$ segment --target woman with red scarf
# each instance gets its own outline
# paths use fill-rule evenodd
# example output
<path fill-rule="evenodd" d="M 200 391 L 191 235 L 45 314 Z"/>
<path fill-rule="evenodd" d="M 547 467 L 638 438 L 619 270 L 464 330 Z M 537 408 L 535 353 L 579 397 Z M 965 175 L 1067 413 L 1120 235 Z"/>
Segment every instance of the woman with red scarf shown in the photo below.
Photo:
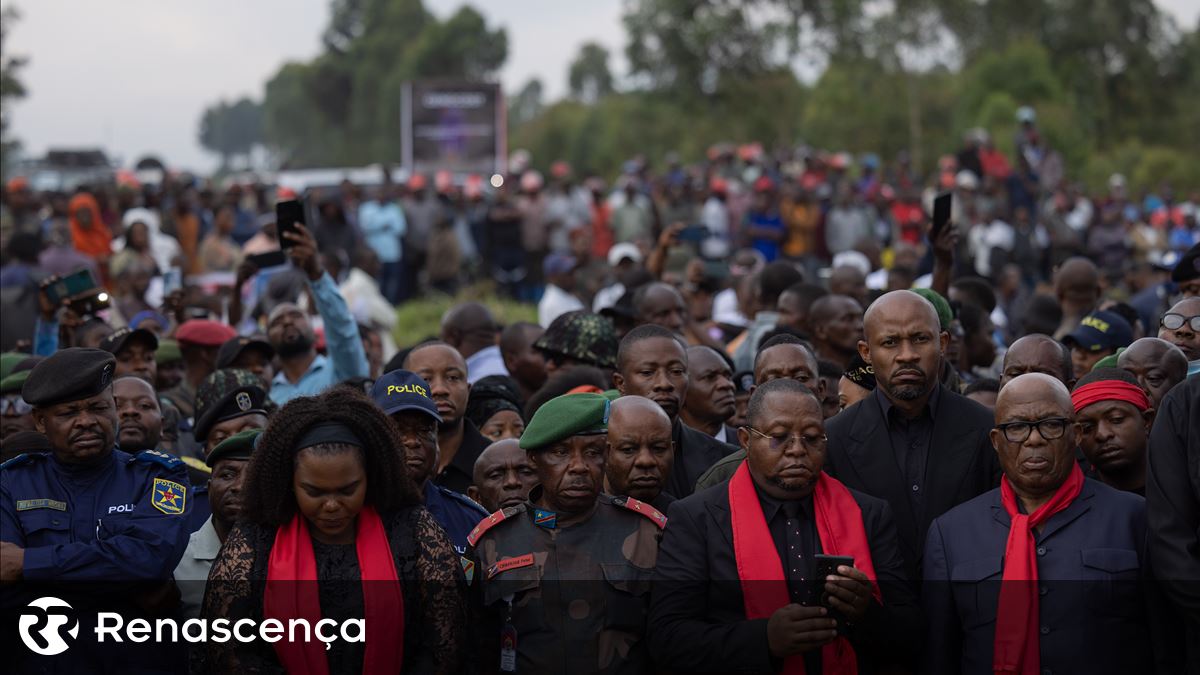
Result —
<path fill-rule="evenodd" d="M 229 534 L 209 576 L 202 613 L 204 619 L 251 619 L 257 627 L 274 618 L 284 627 L 282 639 L 272 643 L 259 639 L 250 643 L 210 641 L 194 658 L 193 671 L 226 673 L 267 671 L 327 675 L 333 673 L 452 673 L 461 671 L 465 630 L 465 584 L 461 566 L 446 535 L 420 503 L 419 495 L 403 469 L 400 436 L 386 416 L 363 394 L 348 388 L 335 388 L 319 396 L 297 398 L 281 409 L 263 434 L 249 464 L 243 490 L 242 519 Z M 304 620 L 315 634 L 306 642 L 300 629 L 292 641 L 289 626 Z M 319 622 L 334 623 L 315 633 Z"/>
<path fill-rule="evenodd" d="M 956 507 L 933 521 L 925 546 L 922 593 L 928 624 L 923 674 L 1042 675 L 1049 673 L 1125 674 L 1183 671 L 1155 666 L 1147 627 L 1154 601 L 1143 577 L 1146 560 L 1146 517 L 1143 497 L 1085 478 L 1075 458 L 1074 413 L 1098 400 L 1121 400 L 1141 409 L 1149 406 L 1141 387 L 1121 380 L 1103 380 L 1082 384 L 1070 395 L 1060 380 L 1038 372 L 1011 379 L 1000 391 L 995 410 L 996 427 L 989 433 L 1004 474 L 1000 487 Z"/>
<path fill-rule="evenodd" d="M 748 458 L 729 481 L 672 503 L 658 556 L 648 626 L 652 654 L 661 666 L 680 672 L 713 673 L 748 672 L 794 675 L 841 675 L 901 671 L 916 664 L 922 618 L 912 583 L 907 579 L 888 503 L 850 489 L 823 472 L 826 442 L 821 404 L 811 390 L 788 377 L 756 387 L 748 405 L 747 424 L 737 432 Z M 853 565 L 839 565 L 826 578 L 815 578 L 817 555 L 852 557 Z"/>

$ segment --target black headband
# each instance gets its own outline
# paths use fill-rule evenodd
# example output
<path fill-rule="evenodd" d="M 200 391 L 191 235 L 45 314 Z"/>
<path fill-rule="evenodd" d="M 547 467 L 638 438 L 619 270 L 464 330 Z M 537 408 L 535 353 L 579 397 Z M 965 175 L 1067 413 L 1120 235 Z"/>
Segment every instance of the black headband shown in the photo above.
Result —
<path fill-rule="evenodd" d="M 361 448 L 366 446 L 349 426 L 340 422 L 329 422 L 322 422 L 308 428 L 296 444 L 296 448 L 300 450 L 318 445 L 328 444 L 341 445 L 349 445 Z"/>

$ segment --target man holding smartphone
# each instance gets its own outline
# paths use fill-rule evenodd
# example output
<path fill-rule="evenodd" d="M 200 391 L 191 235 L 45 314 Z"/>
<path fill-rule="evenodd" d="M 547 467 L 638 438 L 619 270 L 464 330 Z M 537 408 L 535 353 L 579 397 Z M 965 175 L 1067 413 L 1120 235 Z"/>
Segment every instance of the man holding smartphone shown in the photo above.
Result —
<path fill-rule="evenodd" d="M 317 243 L 304 223 L 297 222 L 287 229 L 281 229 L 281 239 L 291 243 L 284 247 L 296 268 L 305 272 L 315 305 L 324 322 L 327 356 L 316 351 L 316 338 L 309 316 L 294 303 L 283 303 L 274 308 L 268 318 L 268 339 L 279 358 L 280 368 L 272 381 L 270 397 L 280 407 L 295 397 L 315 395 L 336 384 L 350 378 L 368 376 L 368 365 L 357 324 L 333 279 L 322 268 L 317 251 Z"/>
<path fill-rule="evenodd" d="M 882 500 L 851 490 L 823 472 L 826 441 L 821 403 L 810 389 L 794 379 L 782 378 L 757 386 L 749 402 L 746 424 L 737 435 L 748 456 L 728 482 L 672 503 L 657 561 L 648 626 L 651 650 L 660 664 L 684 672 L 877 672 L 891 667 L 908 668 L 916 661 L 921 622 L 915 587 L 906 575 L 889 506 Z"/>

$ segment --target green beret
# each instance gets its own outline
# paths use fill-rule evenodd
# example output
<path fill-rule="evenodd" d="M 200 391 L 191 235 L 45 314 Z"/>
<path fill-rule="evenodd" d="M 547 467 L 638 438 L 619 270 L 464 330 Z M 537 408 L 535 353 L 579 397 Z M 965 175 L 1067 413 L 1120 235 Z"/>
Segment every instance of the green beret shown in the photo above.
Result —
<path fill-rule="evenodd" d="M 550 400 L 538 409 L 522 434 L 519 444 L 523 450 L 536 450 L 575 435 L 589 435 L 606 433 L 611 403 L 610 399 L 600 394 L 583 393 L 563 395 Z"/>
<path fill-rule="evenodd" d="M 29 370 L 14 372 L 0 380 L 0 393 L 20 392 L 31 371 Z"/>
<path fill-rule="evenodd" d="M 250 429 L 235 434 L 227 438 L 217 445 L 208 455 L 205 461 L 210 468 L 215 466 L 218 461 L 226 459 L 235 459 L 246 460 L 250 458 L 263 431 L 262 429 Z"/>
<path fill-rule="evenodd" d="M 12 373 L 16 364 L 29 357 L 31 355 L 17 352 L 5 352 L 0 354 L 0 379 L 4 379 Z"/>
<path fill-rule="evenodd" d="M 941 331 L 948 331 L 953 318 L 953 314 L 950 306 L 946 298 L 934 290 L 927 288 L 916 288 L 911 290 L 930 302 L 934 307 L 938 317 Z"/>
<path fill-rule="evenodd" d="M 38 363 L 31 371 L 22 388 L 22 397 L 32 406 L 47 406 L 85 399 L 99 394 L 111 386 L 115 367 L 115 359 L 113 355 L 103 350 L 87 348 L 69 348 L 60 350 Z"/>
<path fill-rule="evenodd" d="M 175 361 L 182 360 L 182 355 L 178 341 L 171 339 L 164 339 L 159 341 L 157 350 L 155 353 L 156 364 L 161 365 Z"/>
<path fill-rule="evenodd" d="M 1100 368 L 1117 368 L 1118 366 L 1117 362 L 1120 355 L 1126 348 L 1121 347 L 1116 350 L 1116 352 L 1097 361 L 1091 370 L 1096 370 Z M 1 389 L 4 383 L 0 383 L 0 387 Z"/>

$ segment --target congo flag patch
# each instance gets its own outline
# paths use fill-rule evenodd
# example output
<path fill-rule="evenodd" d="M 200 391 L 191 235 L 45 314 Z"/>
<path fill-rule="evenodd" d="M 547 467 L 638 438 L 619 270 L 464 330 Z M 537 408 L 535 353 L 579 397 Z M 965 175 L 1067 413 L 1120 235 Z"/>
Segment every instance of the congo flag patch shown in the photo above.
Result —
<path fill-rule="evenodd" d="M 186 505 L 186 487 L 176 482 L 161 478 L 154 478 L 152 490 L 152 505 L 157 509 L 165 514 L 172 515 L 178 515 L 183 513 Z"/>

